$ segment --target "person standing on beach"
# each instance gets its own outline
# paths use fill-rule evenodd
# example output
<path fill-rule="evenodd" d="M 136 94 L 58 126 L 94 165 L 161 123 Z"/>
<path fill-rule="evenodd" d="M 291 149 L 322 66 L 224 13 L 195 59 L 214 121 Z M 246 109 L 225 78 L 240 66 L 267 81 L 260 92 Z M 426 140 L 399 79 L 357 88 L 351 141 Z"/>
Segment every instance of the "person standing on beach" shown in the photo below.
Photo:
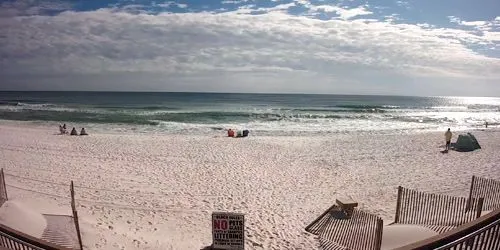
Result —
<path fill-rule="evenodd" d="M 450 148 L 451 141 L 452 135 L 452 131 L 451 133 L 450 128 L 448 128 L 448 129 L 445 133 L 446 146 L 445 149 L 447 152 Z"/>

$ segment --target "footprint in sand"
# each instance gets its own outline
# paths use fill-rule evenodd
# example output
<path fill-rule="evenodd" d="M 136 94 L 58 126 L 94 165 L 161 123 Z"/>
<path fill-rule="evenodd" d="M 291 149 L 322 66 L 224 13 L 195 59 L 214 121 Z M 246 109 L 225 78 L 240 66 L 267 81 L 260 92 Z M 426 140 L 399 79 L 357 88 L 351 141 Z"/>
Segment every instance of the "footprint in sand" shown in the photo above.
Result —
<path fill-rule="evenodd" d="M 263 248 L 263 244 L 254 242 L 252 242 L 252 246 L 254 247 L 258 247 Z"/>

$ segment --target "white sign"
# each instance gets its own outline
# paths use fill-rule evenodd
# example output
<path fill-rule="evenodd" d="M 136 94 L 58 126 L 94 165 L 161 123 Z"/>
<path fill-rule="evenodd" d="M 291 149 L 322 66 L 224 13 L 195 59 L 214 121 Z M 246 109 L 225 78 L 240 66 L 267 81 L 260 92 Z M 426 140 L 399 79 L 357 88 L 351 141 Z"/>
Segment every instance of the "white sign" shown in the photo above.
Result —
<path fill-rule="evenodd" d="M 244 214 L 235 213 L 217 212 L 213 212 L 212 215 L 212 229 L 213 243 L 212 248 L 216 249 L 233 250 L 239 250 L 244 249 L 244 238 L 245 240 L 244 231 L 245 230 L 244 223 Z"/>

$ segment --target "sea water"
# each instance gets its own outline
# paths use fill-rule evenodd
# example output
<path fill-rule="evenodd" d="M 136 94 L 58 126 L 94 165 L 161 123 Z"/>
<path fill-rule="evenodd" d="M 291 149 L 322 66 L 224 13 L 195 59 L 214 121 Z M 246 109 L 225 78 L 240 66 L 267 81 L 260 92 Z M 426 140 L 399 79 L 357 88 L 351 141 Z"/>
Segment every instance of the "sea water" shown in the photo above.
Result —
<path fill-rule="evenodd" d="M 330 133 L 403 133 L 445 129 L 449 127 L 455 130 L 477 129 L 484 126 L 485 121 L 494 126 L 500 124 L 500 98 L 482 97 L 419 97 L 397 96 L 341 95 L 260 94 L 196 93 L 95 92 L 0 92 L 0 120 L 25 121 L 50 125 L 66 123 L 70 127 L 86 127 L 89 132 L 94 131 L 115 133 L 116 132 L 157 133 L 224 134 L 225 129 L 250 129 L 250 135 L 322 135 Z"/>

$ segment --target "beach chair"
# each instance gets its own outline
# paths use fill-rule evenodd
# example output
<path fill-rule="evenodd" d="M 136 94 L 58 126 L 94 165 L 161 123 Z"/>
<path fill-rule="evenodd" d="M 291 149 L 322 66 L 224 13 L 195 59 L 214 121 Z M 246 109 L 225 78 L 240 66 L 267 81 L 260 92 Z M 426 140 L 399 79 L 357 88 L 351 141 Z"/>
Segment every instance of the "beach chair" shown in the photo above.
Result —
<path fill-rule="evenodd" d="M 484 203 L 482 209 L 484 211 L 489 211 L 494 210 L 500 207 L 500 181 L 496 180 L 473 176 L 472 179 L 469 195 L 469 201 L 480 198 L 484 198 Z"/>
<path fill-rule="evenodd" d="M 443 233 L 461 225 L 476 219 L 480 217 L 483 205 L 483 198 L 475 198 L 469 199 L 465 197 L 457 197 L 439 194 L 427 193 L 405 188 L 399 186 L 398 189 L 396 211 L 395 220 L 393 224 L 408 224 L 425 226 L 439 233 Z"/>
<path fill-rule="evenodd" d="M 347 249 L 356 250 L 379 250 L 381 246 L 383 224 L 383 220 L 377 216 L 360 210 L 356 209 L 357 203 L 351 202 L 346 202 L 342 200 L 337 200 L 337 204 L 333 205 L 311 223 L 304 229 L 308 232 L 318 236 L 319 242 L 322 249 L 327 250 L 343 250 Z"/>

